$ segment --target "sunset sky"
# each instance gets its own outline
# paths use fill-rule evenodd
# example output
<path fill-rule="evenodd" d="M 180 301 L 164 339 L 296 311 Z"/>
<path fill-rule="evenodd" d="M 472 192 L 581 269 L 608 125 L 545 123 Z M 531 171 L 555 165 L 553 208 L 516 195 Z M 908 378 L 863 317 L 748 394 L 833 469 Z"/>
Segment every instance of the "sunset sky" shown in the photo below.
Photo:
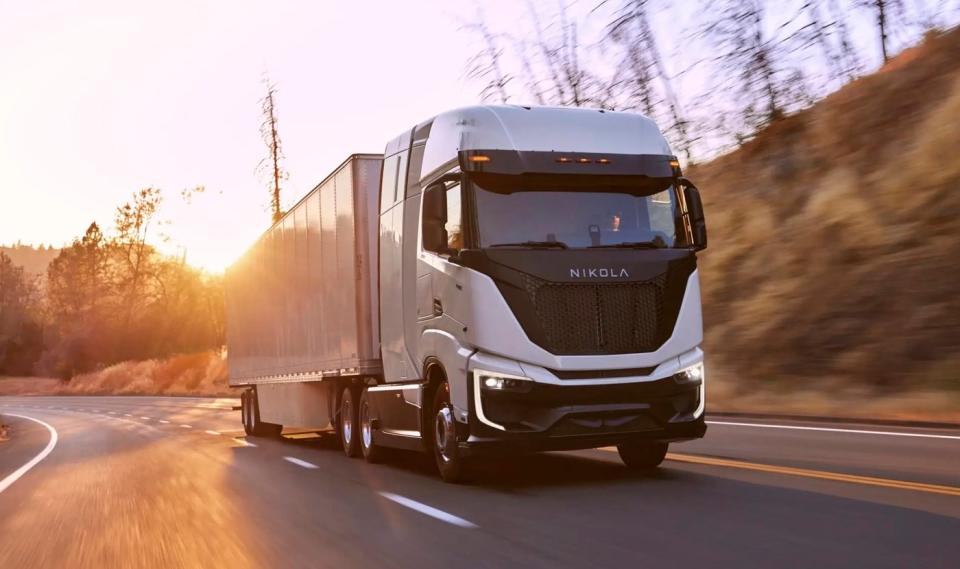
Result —
<path fill-rule="evenodd" d="M 167 249 L 186 248 L 188 261 L 216 270 L 230 262 L 266 227 L 267 192 L 254 170 L 266 153 L 258 132 L 263 71 L 268 70 L 277 87 L 280 124 L 290 178 L 283 190 L 287 205 L 299 198 L 351 152 L 381 152 L 387 140 L 421 120 L 448 108 L 476 102 L 478 89 L 467 85 L 464 64 L 477 48 L 459 26 L 473 15 L 450 12 L 458 4 L 436 0 L 416 2 L 203 2 L 176 0 L 153 4 L 107 0 L 24 2 L 0 1 L 0 68 L 3 80 L 0 109 L 0 243 L 14 242 L 64 244 L 82 233 L 91 220 L 110 228 L 114 208 L 141 186 L 162 187 L 166 197 L 162 216 L 172 222 L 160 230 L 171 236 Z M 188 206 L 180 198 L 181 189 L 204 184 L 208 191 Z M 508 17 L 516 2 L 492 2 L 501 17 Z"/>

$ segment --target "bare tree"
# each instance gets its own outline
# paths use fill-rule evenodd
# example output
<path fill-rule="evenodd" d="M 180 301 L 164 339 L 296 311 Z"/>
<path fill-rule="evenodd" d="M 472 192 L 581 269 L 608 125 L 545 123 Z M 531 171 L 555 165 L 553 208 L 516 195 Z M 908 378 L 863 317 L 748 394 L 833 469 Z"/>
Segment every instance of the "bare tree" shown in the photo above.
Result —
<path fill-rule="evenodd" d="M 672 134 L 679 150 L 688 161 L 692 160 L 692 143 L 688 130 L 689 122 L 685 117 L 672 83 L 673 79 L 668 72 L 649 18 L 649 0 L 628 0 L 607 27 L 608 37 L 623 48 L 623 62 L 619 67 L 619 76 L 614 83 L 619 84 L 623 81 L 628 87 L 626 108 L 636 108 L 636 100 L 648 115 L 656 117 L 662 113 L 657 112 L 661 105 L 665 106 L 669 123 L 666 130 Z"/>
<path fill-rule="evenodd" d="M 481 80 L 485 83 L 480 93 L 481 101 L 492 101 L 506 104 L 510 97 L 506 87 L 512 78 L 505 73 L 502 65 L 503 49 L 500 45 L 499 38 L 491 32 L 481 14 L 476 23 L 468 24 L 465 28 L 479 34 L 483 46 L 480 52 L 475 55 L 468 61 L 468 78 Z"/>
<path fill-rule="evenodd" d="M 881 52 L 884 63 L 888 62 L 890 56 L 889 41 L 892 19 L 894 12 L 898 12 L 902 16 L 904 9 L 902 0 L 861 0 L 860 5 L 873 11 L 879 36 Z"/>
<path fill-rule="evenodd" d="M 279 221 L 283 215 L 280 201 L 281 179 L 287 179 L 287 174 L 282 168 L 280 163 L 283 158 L 282 144 L 278 131 L 278 122 L 276 110 L 276 86 L 265 76 L 264 81 L 267 91 L 266 95 L 261 100 L 261 108 L 263 119 L 260 129 L 262 138 L 268 149 L 268 156 L 262 160 L 257 170 L 269 172 L 270 182 L 270 207 L 273 223 Z"/>
<path fill-rule="evenodd" d="M 740 108 L 742 127 L 734 136 L 742 141 L 767 125 L 784 117 L 790 107 L 807 98 L 804 76 L 800 69 L 791 69 L 786 62 L 791 37 L 781 38 L 767 32 L 763 0 L 722 0 L 705 4 L 713 10 L 703 10 L 712 19 L 703 29 L 702 34 L 713 46 L 717 54 L 714 58 L 717 74 L 723 78 L 723 88 L 733 92 L 734 99 Z"/>

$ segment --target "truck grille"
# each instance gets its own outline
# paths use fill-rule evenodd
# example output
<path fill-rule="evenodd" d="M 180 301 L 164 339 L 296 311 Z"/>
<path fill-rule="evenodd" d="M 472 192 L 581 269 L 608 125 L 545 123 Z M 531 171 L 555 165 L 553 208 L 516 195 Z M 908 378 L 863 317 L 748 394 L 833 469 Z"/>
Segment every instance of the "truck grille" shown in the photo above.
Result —
<path fill-rule="evenodd" d="M 665 273 L 646 281 L 625 283 L 560 283 L 545 281 L 529 275 L 524 275 L 524 288 L 540 321 L 544 335 L 543 347 L 553 353 L 564 354 L 613 354 L 647 352 L 655 351 L 663 342 L 661 320 L 664 314 L 664 290 L 667 277 Z"/>

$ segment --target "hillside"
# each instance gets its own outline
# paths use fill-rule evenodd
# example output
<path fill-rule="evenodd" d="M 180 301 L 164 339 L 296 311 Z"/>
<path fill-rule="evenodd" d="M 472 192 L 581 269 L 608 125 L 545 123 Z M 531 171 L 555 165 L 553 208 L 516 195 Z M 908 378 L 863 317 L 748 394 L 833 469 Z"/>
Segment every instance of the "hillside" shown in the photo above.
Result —
<path fill-rule="evenodd" d="M 960 30 L 953 30 L 904 52 L 875 74 L 857 80 L 811 108 L 779 122 L 736 151 L 688 171 L 704 193 L 711 241 L 702 261 L 708 355 L 720 386 L 742 392 L 760 387 L 788 394 L 799 388 L 828 393 L 854 389 L 865 395 L 883 395 L 901 391 L 952 390 L 951 401 L 960 393 L 960 155 Z"/>
<path fill-rule="evenodd" d="M 36 276 L 45 275 L 49 263 L 59 254 L 60 249 L 45 246 L 35 247 L 28 245 L 15 244 L 10 246 L 0 246 L 0 251 L 9 257 L 14 265 L 23 267 L 26 273 Z"/>

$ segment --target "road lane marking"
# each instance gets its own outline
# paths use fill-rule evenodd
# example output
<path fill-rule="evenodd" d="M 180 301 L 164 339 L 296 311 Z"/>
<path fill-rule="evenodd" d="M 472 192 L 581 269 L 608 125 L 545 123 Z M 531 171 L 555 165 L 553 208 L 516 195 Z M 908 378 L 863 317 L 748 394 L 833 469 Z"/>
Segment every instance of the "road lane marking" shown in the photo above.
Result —
<path fill-rule="evenodd" d="M 132 417 L 134 416 L 130 414 L 126 414 L 125 412 L 124 416 L 127 417 Z"/>
<path fill-rule="evenodd" d="M 45 448 L 28 462 L 2 480 L 0 480 L 0 494 L 15 482 L 50 454 L 56 446 L 58 439 L 58 434 L 55 428 L 43 421 L 30 417 L 22 415 L 8 413 L 7 415 L 35 422 L 45 427 L 50 433 L 50 439 Z"/>
<path fill-rule="evenodd" d="M 248 447 L 257 448 L 258 445 L 252 442 L 246 440 L 242 438 L 234 438 L 235 442 L 237 442 L 237 443 Z"/>
<path fill-rule="evenodd" d="M 188 429 L 192 428 L 192 426 L 187 424 L 180 424 L 179 426 L 182 428 Z"/>
<path fill-rule="evenodd" d="M 380 495 L 396 503 L 447 523 L 465 528 L 477 528 L 477 525 L 467 520 L 425 504 L 400 495 L 381 491 Z"/>
<path fill-rule="evenodd" d="M 140 419 L 145 420 L 151 420 L 151 418 L 149 417 L 141 416 Z"/>
<path fill-rule="evenodd" d="M 160 420 L 157 421 L 162 424 L 167 424 L 171 423 L 169 421 L 160 419 Z"/>
<path fill-rule="evenodd" d="M 108 414 L 112 415 L 116 415 L 118 413 L 114 411 L 109 411 Z"/>
<path fill-rule="evenodd" d="M 671 461 L 705 465 L 726 467 L 763 472 L 820 479 L 866 485 L 908 490 L 955 496 L 960 496 L 960 487 L 956 487 L 887 479 L 814 470 L 716 458 L 681 454 L 668 453 L 665 458 Z M 607 447 L 603 450 L 616 451 L 614 447 Z"/>
<path fill-rule="evenodd" d="M 206 430 L 205 433 L 208 434 L 216 436 L 219 436 L 221 433 L 217 431 L 211 430 Z"/>
<path fill-rule="evenodd" d="M 735 426 L 742 427 L 750 427 L 795 430 L 830 432 L 856 434 L 862 434 L 924 438 L 960 440 L 960 436 L 956 435 L 944 435 L 924 433 L 911 433 L 888 431 L 882 431 L 851 429 L 789 425 L 717 421 L 705 421 L 709 425 Z"/>
<path fill-rule="evenodd" d="M 287 461 L 304 468 L 311 469 L 315 469 L 320 468 L 315 464 L 293 457 L 287 456 L 282 457 Z"/>

